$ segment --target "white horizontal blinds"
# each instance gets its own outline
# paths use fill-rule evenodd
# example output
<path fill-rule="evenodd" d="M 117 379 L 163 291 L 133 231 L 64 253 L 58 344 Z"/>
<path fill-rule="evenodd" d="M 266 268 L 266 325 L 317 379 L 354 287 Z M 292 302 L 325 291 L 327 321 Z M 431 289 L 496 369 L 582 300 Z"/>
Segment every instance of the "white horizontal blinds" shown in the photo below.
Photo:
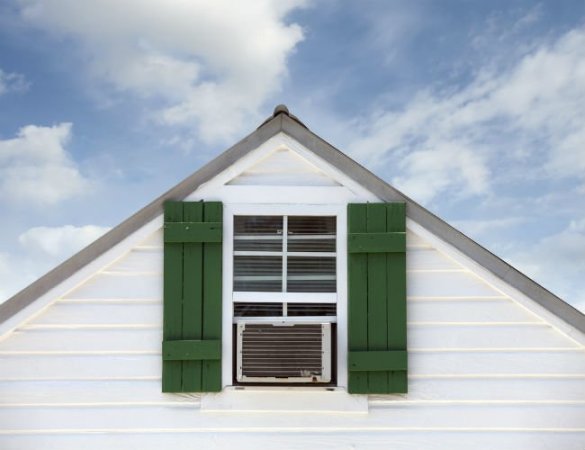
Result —
<path fill-rule="evenodd" d="M 287 275 L 286 292 L 336 292 L 336 218 L 320 216 L 289 216 L 287 226 Z"/>
<path fill-rule="evenodd" d="M 282 256 L 283 244 L 283 216 L 234 216 L 234 291 L 247 292 L 282 292 L 282 278 L 283 260 Z"/>

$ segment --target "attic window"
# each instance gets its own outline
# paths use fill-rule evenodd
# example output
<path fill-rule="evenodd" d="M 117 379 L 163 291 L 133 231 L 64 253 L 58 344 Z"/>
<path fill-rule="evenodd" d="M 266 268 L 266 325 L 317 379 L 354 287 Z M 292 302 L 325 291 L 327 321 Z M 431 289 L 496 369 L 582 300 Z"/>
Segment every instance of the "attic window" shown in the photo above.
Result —
<path fill-rule="evenodd" d="M 234 217 L 233 270 L 233 315 L 235 339 L 235 383 L 294 383 L 327 384 L 333 382 L 335 370 L 333 366 L 334 356 L 335 325 L 337 318 L 337 289 L 336 216 L 261 216 L 243 215 Z"/>

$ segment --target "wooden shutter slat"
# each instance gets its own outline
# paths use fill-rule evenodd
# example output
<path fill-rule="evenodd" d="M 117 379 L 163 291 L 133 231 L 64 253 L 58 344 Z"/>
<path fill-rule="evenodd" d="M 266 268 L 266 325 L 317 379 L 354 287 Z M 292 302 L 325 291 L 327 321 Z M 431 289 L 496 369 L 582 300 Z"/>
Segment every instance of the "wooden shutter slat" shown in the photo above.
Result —
<path fill-rule="evenodd" d="M 190 221 L 185 216 L 185 221 L 174 223 L 166 223 L 164 229 L 164 239 L 165 243 L 170 243 L 179 242 L 183 243 L 188 242 L 198 243 L 207 242 L 222 242 L 222 222 L 202 222 L 196 219 Z M 186 202 L 185 205 L 196 205 L 201 202 Z"/>
<path fill-rule="evenodd" d="M 356 370 L 361 371 L 365 370 L 370 371 L 402 371 L 407 369 L 407 351 L 365 351 L 363 352 L 349 352 L 348 357 L 348 367 L 350 372 Z"/>
<path fill-rule="evenodd" d="M 402 253 L 389 253 L 385 256 L 387 260 L 388 298 L 387 302 L 388 308 L 388 350 L 406 350 L 407 346 L 406 313 L 406 247 Z M 387 231 L 405 234 L 406 230 L 406 205 L 402 203 L 397 203 L 387 207 Z M 403 393 L 407 392 L 407 375 L 406 366 L 403 370 L 388 371 L 388 390 L 392 392 Z"/>
<path fill-rule="evenodd" d="M 222 247 L 220 243 L 206 241 L 203 245 L 204 264 L 203 271 L 203 295 L 204 299 L 203 312 L 203 329 L 202 340 L 221 340 L 222 328 Z M 202 387 L 203 392 L 221 392 L 221 360 L 207 360 L 203 362 Z M 205 202 L 204 207 L 204 222 L 222 222 L 223 213 L 221 202 Z"/>
<path fill-rule="evenodd" d="M 201 360 L 219 360 L 221 357 L 221 340 L 181 340 L 179 341 L 164 341 L 162 349 L 163 356 L 163 360 L 167 361 L 172 360 L 179 360 L 191 363 L 199 363 L 199 368 L 201 368 Z"/>
<path fill-rule="evenodd" d="M 182 301 L 183 279 L 183 243 L 174 243 L 165 245 L 164 256 L 164 297 L 163 330 L 164 340 L 182 339 Z M 162 386 L 163 392 L 180 392 L 182 388 L 182 361 L 163 361 Z M 167 202 L 164 209 L 164 222 L 183 221 L 183 204 L 175 202 Z"/>
<path fill-rule="evenodd" d="M 363 253 L 348 254 L 348 343 L 350 349 L 367 349 L 368 338 L 367 333 L 367 254 Z M 350 230 L 357 232 L 366 231 L 366 204 L 350 204 L 348 208 L 348 225 Z M 359 372 L 353 371 L 348 374 L 348 391 L 354 393 L 368 393 L 368 375 L 366 371 Z"/>
<path fill-rule="evenodd" d="M 348 253 L 379 253 L 400 252 L 404 252 L 406 248 L 406 235 L 402 232 L 385 232 L 381 233 L 350 233 L 348 236 Z"/>
<path fill-rule="evenodd" d="M 368 351 L 381 351 L 387 348 L 387 284 L 386 255 L 379 253 L 368 253 L 368 302 Z M 377 233 L 386 231 L 386 209 L 384 204 L 367 204 L 367 232 Z M 368 382 L 369 390 L 375 392 L 386 392 L 388 388 L 388 374 L 375 371 L 368 373 Z"/>
<path fill-rule="evenodd" d="M 202 319 L 203 301 L 202 294 L 203 246 L 201 242 L 188 241 L 184 243 L 183 286 L 183 332 L 182 339 L 187 340 L 202 340 Z M 187 357 L 183 363 L 182 392 L 196 392 L 202 390 L 202 362 Z M 183 202 L 183 222 L 177 223 L 182 227 L 186 223 L 191 224 L 195 222 L 200 226 L 203 219 L 203 202 Z M 173 223 L 165 225 L 165 241 L 170 226 L 178 225 Z"/>

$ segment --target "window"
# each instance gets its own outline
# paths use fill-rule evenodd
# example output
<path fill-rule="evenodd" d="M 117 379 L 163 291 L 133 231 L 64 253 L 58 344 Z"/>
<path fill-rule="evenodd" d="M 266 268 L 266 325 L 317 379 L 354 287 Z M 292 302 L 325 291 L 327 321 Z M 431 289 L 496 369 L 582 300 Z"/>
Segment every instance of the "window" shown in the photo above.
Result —
<path fill-rule="evenodd" d="M 337 225 L 335 216 L 280 216 L 236 215 L 234 219 L 233 252 L 233 310 L 235 341 L 235 383 L 331 383 L 336 372 L 332 369 L 334 357 L 335 324 L 337 317 Z"/>

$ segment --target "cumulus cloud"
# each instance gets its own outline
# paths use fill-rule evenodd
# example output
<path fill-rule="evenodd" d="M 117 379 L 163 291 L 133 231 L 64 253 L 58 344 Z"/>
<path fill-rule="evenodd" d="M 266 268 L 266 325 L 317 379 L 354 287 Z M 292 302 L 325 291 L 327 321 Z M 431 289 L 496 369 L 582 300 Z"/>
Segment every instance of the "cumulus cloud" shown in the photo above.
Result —
<path fill-rule="evenodd" d="M 67 257 L 86 246 L 107 232 L 111 228 L 92 225 L 78 227 L 69 225 L 58 227 L 34 227 L 21 234 L 18 238 L 19 243 L 31 252 L 60 258 Z"/>
<path fill-rule="evenodd" d="M 86 192 L 89 187 L 89 182 L 81 173 L 65 148 L 71 136 L 71 123 L 63 123 L 55 126 L 49 127 L 30 125 L 21 128 L 15 138 L 6 140 L 0 140 L 0 198 L 4 201 L 20 202 L 25 201 L 43 205 L 51 205 Z"/>
<path fill-rule="evenodd" d="M 585 178 L 585 55 L 585 28 L 580 28 L 568 32 L 552 43 L 544 44 L 527 52 L 512 66 L 501 70 L 489 69 L 481 70 L 469 84 L 454 90 L 444 91 L 429 90 L 420 93 L 402 110 L 381 109 L 353 124 L 359 133 L 350 146 L 352 153 L 374 165 L 386 165 L 397 174 L 392 182 L 419 201 L 428 202 L 447 192 L 469 196 L 489 193 L 497 164 L 498 171 L 510 163 L 519 167 L 528 162 L 544 175 L 551 178 L 568 177 Z"/>
<path fill-rule="evenodd" d="M 25 79 L 24 75 L 16 73 L 9 73 L 4 71 L 0 68 L 0 95 L 2 95 L 11 92 L 23 92 L 28 90 L 31 84 Z"/>
<path fill-rule="evenodd" d="M 208 141 L 232 139 L 251 115 L 256 120 L 257 110 L 270 95 L 278 91 L 286 74 L 286 60 L 303 36 L 302 29 L 296 24 L 285 24 L 286 14 L 305 4 L 304 0 L 271 0 L 250 2 L 157 0 L 146 3 L 136 0 L 106 0 L 98 2 L 80 2 L 72 0 L 21 0 L 22 15 L 26 21 L 59 36 L 71 37 L 83 47 L 90 73 L 117 90 L 141 97 L 160 100 L 163 106 L 156 109 L 155 119 L 164 124 L 192 127 L 197 124 L 200 138 Z"/>

